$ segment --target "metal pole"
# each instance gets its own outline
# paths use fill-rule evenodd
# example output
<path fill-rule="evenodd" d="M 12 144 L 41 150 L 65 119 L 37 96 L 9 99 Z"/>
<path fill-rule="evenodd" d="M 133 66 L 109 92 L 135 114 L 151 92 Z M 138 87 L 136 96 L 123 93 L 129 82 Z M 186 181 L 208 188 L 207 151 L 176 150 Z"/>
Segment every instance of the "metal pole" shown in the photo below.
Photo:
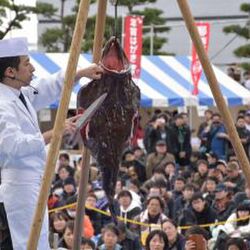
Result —
<path fill-rule="evenodd" d="M 27 250 L 37 250 L 38 243 L 42 225 L 47 203 L 48 195 L 50 190 L 52 179 L 54 175 L 55 171 L 56 162 L 58 155 L 62 137 L 65 121 L 67 114 L 69 103 L 74 81 L 77 65 L 81 48 L 81 43 L 85 30 L 88 14 L 90 0 L 81 0 L 77 17 L 74 32 L 70 49 L 70 53 L 66 72 L 65 77 L 63 90 L 61 99 L 57 114 L 53 131 L 53 134 L 46 163 L 45 172 L 43 178 L 37 205 L 28 241 Z"/>
<path fill-rule="evenodd" d="M 154 51 L 154 24 L 151 23 L 150 28 L 150 55 L 153 55 Z"/>
<path fill-rule="evenodd" d="M 196 26 L 190 9 L 188 5 L 187 0 L 177 0 L 180 9 L 190 35 L 202 65 L 215 100 L 219 111 L 222 116 L 225 125 L 235 152 L 238 160 L 245 176 L 247 182 L 250 186 L 250 171 L 249 162 L 235 127 L 234 122 L 228 108 L 222 95 L 214 72 L 206 52 L 203 45 Z"/>

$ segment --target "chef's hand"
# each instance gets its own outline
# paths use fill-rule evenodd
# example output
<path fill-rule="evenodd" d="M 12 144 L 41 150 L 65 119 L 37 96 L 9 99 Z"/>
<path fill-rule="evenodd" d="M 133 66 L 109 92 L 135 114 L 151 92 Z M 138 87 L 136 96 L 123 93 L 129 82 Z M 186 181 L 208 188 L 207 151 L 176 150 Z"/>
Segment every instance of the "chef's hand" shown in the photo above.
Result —
<path fill-rule="evenodd" d="M 102 75 L 103 71 L 102 67 L 94 63 L 89 66 L 85 68 L 81 69 L 77 71 L 75 81 L 78 81 L 80 78 L 85 77 L 92 79 L 100 79 Z"/>
<path fill-rule="evenodd" d="M 81 117 L 81 114 L 77 114 L 79 115 L 76 115 L 70 118 L 66 119 L 64 127 L 64 131 L 63 135 L 65 135 L 74 134 L 76 130 L 76 124 L 77 120 Z"/>

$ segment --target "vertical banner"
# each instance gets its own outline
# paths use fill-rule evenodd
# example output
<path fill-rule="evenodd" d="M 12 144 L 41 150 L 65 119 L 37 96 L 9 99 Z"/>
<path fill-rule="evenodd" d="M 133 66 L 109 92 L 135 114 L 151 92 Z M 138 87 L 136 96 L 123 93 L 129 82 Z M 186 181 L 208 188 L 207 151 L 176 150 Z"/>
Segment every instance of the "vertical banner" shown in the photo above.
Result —
<path fill-rule="evenodd" d="M 140 79 L 141 65 L 142 44 L 142 35 L 143 17 L 141 16 L 127 16 L 125 17 L 124 26 L 124 50 L 131 64 L 132 73 L 132 77 L 136 79 Z"/>
<path fill-rule="evenodd" d="M 198 90 L 198 85 L 202 72 L 202 66 L 200 62 L 194 46 L 192 43 L 192 55 L 191 70 L 191 74 L 192 80 L 194 87 L 192 93 L 194 95 L 198 95 L 199 91 Z M 210 24 L 207 22 L 198 22 L 200 23 L 196 23 L 197 28 L 202 41 L 204 47 L 207 53 L 208 49 L 210 36 Z"/>

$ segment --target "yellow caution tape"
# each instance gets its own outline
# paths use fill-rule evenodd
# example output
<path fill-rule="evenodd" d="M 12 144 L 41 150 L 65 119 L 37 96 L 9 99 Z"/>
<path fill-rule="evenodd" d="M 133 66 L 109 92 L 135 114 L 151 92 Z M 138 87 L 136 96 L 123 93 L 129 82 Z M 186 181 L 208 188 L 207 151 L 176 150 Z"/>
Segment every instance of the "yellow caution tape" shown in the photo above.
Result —
<path fill-rule="evenodd" d="M 223 221 L 211 223 L 198 225 L 198 226 L 203 227 L 209 227 L 221 225 L 225 224 L 227 222 L 232 223 L 230 222 L 235 222 L 247 219 L 248 218 L 250 218 L 250 214 L 249 216 L 242 218 L 235 219 L 228 221 Z M 71 208 L 72 207 L 76 206 L 77 203 L 76 202 L 74 203 L 60 207 L 49 210 L 49 213 L 57 212 L 62 210 Z M 126 219 L 126 222 L 130 222 L 129 223 L 147 227 L 151 227 L 156 225 L 157 224 L 152 224 L 144 223 L 142 222 L 129 219 Z M 95 211 L 104 215 L 110 216 L 112 215 L 108 212 L 101 210 L 100 209 L 88 206 L 85 207 L 87 208 L 94 211 Z M 182 229 L 188 229 L 192 226 L 188 225 L 190 226 L 180 226 L 177 228 Z M 123 217 L 117 216 L 117 219 L 121 221 L 125 221 Z"/>

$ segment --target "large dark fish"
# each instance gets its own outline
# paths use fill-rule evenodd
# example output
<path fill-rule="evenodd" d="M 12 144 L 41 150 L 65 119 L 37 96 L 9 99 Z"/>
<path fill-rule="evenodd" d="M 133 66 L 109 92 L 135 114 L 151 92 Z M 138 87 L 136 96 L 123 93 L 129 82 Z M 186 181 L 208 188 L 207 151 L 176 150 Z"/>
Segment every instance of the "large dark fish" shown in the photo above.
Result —
<path fill-rule="evenodd" d="M 102 175 L 103 188 L 108 199 L 110 211 L 114 219 L 114 213 L 113 200 L 121 156 L 126 144 L 130 138 L 134 125 L 139 107 L 140 99 L 140 89 L 132 82 L 130 64 L 117 39 L 112 37 L 105 46 L 102 55 L 101 64 L 104 69 L 104 73 L 101 79 L 92 81 L 86 86 L 84 86 L 79 90 L 77 98 L 77 105 L 78 109 L 85 109 L 105 92 L 107 96 L 103 103 L 91 120 L 86 131 L 81 133 L 85 146 L 89 148 L 97 163 L 101 169 Z"/>

